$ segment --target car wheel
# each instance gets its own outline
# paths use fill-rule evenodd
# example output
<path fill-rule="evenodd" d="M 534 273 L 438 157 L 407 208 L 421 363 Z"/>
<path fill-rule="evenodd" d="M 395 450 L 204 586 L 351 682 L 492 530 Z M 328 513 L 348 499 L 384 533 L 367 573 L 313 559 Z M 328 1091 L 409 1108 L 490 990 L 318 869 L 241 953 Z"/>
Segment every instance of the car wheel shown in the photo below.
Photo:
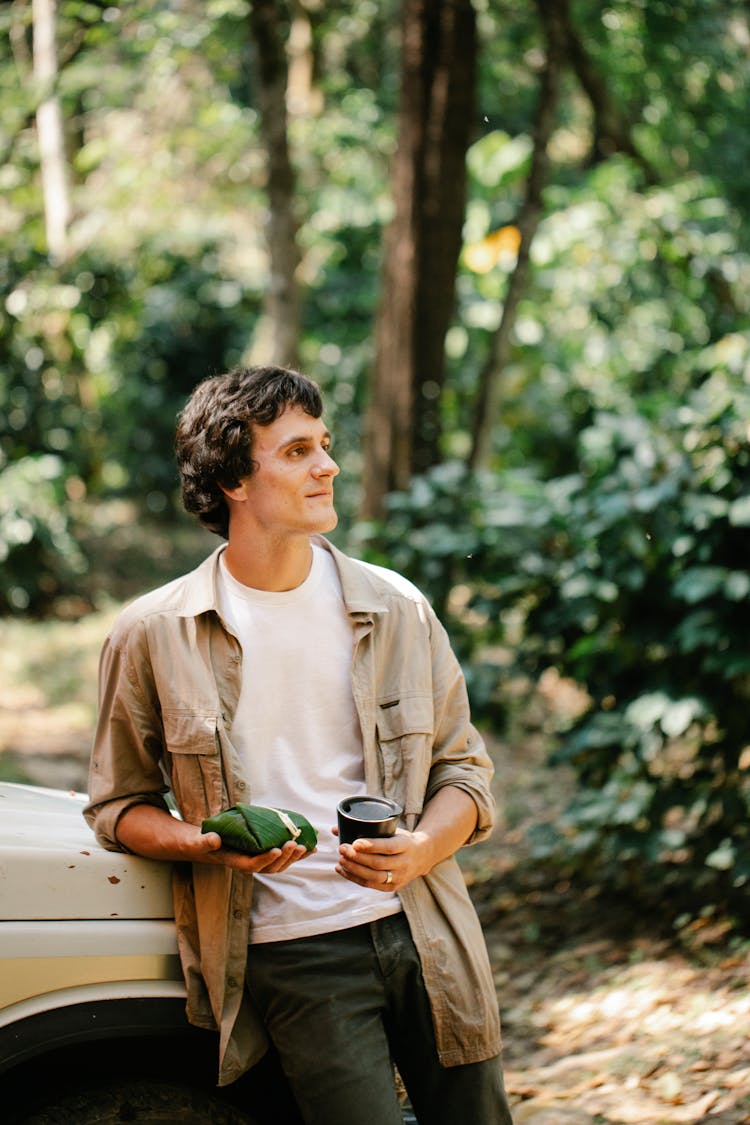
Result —
<path fill-rule="evenodd" d="M 46 1105 L 31 1110 L 29 1115 L 18 1119 L 18 1125 L 120 1125 L 124 1122 L 134 1122 L 140 1125 L 253 1125 L 253 1118 L 213 1092 L 153 1080 L 118 1083 L 82 1088 L 56 1099 L 53 1091 L 47 1092 L 52 1096 Z"/>

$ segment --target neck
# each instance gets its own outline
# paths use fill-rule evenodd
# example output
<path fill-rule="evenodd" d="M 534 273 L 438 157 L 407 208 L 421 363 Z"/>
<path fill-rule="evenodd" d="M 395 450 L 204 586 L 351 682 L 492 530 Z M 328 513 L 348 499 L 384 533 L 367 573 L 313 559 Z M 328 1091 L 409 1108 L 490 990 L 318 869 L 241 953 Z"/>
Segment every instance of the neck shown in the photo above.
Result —
<path fill-rule="evenodd" d="M 294 589 L 301 585 L 308 576 L 312 562 L 312 548 L 309 538 L 303 537 L 290 543 L 286 542 L 281 550 L 275 545 L 244 543 L 241 538 L 230 536 L 224 555 L 224 560 L 231 575 L 242 584 L 251 588 L 271 592 L 281 592 Z"/>

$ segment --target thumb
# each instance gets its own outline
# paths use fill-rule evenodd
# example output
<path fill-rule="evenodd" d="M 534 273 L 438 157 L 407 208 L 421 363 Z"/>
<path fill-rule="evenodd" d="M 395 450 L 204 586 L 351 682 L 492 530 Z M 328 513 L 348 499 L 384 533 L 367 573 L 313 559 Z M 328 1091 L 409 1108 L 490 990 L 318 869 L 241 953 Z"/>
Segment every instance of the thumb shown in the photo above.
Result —
<path fill-rule="evenodd" d="M 214 851 L 219 850 L 222 846 L 222 840 L 220 835 L 216 832 L 209 832 L 201 835 L 200 839 L 202 846 L 202 850 L 209 851 Z"/>

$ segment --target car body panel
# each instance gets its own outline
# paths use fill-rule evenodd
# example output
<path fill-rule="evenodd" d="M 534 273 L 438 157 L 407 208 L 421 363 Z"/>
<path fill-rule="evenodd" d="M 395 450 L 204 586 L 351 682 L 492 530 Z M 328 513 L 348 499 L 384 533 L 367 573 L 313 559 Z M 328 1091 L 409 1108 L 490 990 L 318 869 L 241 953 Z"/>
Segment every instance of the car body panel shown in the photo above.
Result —
<path fill-rule="evenodd" d="M 27 1002 L 49 1010 L 62 1002 L 64 996 L 79 989 L 108 989 L 123 983 L 141 982 L 135 995 L 141 995 L 143 982 L 164 982 L 170 992 L 177 981 L 183 990 L 173 915 L 170 864 L 101 849 L 81 813 L 87 798 L 81 794 L 10 783 L 0 785 L 0 1026 L 22 1016 L 18 1006 Z"/>
<path fill-rule="evenodd" d="M 170 864 L 102 849 L 81 814 L 87 798 L 81 794 L 12 783 L 0 783 L 0 920 L 100 919 L 167 919 L 173 917 Z"/>
<path fill-rule="evenodd" d="M 125 920 L 30 921 L 0 921 L 0 955 L 3 967 L 0 976 L 0 1027 L 10 1006 L 35 997 L 49 997 L 49 1006 L 59 1003 L 59 993 L 71 988 L 125 981 L 182 981 L 174 924 L 168 920 Z"/>

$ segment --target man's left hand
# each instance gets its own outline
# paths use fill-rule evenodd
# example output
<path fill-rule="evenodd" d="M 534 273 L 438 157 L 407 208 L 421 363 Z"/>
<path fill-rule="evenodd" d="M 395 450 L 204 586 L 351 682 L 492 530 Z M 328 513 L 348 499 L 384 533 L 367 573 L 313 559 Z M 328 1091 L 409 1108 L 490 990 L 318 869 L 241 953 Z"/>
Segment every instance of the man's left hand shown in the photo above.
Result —
<path fill-rule="evenodd" d="M 434 864 L 432 844 L 428 834 L 419 831 L 411 832 L 399 828 L 393 837 L 380 839 L 374 838 L 362 838 L 340 846 L 336 871 L 345 878 L 359 885 L 387 892 L 401 889 L 418 876 L 426 874 Z"/>
<path fill-rule="evenodd" d="M 341 876 L 359 885 L 386 892 L 400 890 L 417 877 L 427 874 L 436 865 L 453 854 L 470 839 L 477 823 L 477 807 L 470 795 L 455 786 L 444 786 L 425 806 L 418 827 L 412 832 L 399 828 L 393 837 L 380 839 L 366 838 L 356 840 L 351 844 L 342 844 L 339 849 L 339 861 L 335 869 Z M 333 833 L 339 835 L 335 827 Z"/>

